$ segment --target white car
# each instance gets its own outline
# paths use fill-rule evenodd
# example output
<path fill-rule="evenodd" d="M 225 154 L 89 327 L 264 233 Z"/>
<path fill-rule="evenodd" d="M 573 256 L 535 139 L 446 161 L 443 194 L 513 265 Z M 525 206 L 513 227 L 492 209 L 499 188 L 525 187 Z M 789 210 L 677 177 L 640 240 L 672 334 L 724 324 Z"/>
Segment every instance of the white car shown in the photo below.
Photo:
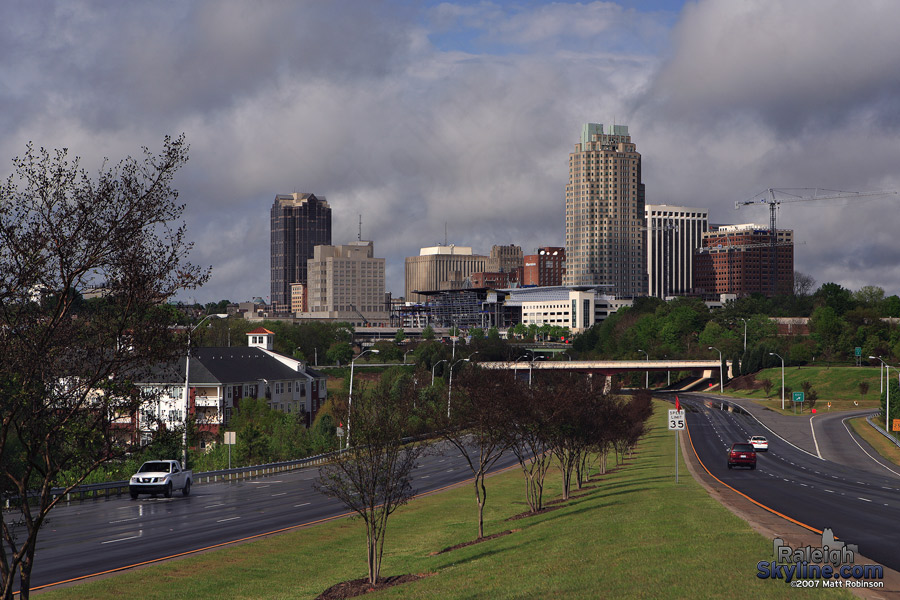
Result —
<path fill-rule="evenodd" d="M 767 439 L 763 436 L 752 436 L 748 441 L 753 447 L 755 451 L 767 451 L 768 447 L 768 443 Z"/>

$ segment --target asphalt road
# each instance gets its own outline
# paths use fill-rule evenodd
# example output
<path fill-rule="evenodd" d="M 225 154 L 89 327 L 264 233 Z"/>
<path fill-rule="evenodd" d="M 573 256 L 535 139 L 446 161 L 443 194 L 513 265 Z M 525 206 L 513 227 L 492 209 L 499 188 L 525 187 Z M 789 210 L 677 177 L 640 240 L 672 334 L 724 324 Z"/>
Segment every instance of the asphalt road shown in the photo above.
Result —
<path fill-rule="evenodd" d="M 127 496 L 105 500 L 91 500 L 63 505 L 51 511 L 49 520 L 39 534 L 32 580 L 32 589 L 121 569 L 210 547 L 337 517 L 348 513 L 344 505 L 315 491 L 313 484 L 318 474 L 316 467 L 249 480 L 195 485 L 189 497 L 183 497 L 177 491 L 172 498 L 142 496 L 136 501 Z M 425 455 L 414 472 L 414 489 L 422 494 L 470 479 L 471 471 L 456 449 Z M 496 463 L 494 471 L 516 464 L 514 453 L 508 452 Z M 473 539 L 476 532 L 476 515 L 473 502 Z"/>
<path fill-rule="evenodd" d="M 860 453 L 849 450 L 856 442 L 837 416 L 811 421 L 804 417 L 790 417 L 798 431 L 797 438 L 804 440 L 804 428 L 810 427 L 809 439 L 815 438 L 812 452 L 776 433 L 750 414 L 733 405 L 714 398 L 698 396 L 681 396 L 681 401 L 688 411 L 686 415 L 692 443 L 707 469 L 723 482 L 772 509 L 817 529 L 831 528 L 837 538 L 858 546 L 860 553 L 892 569 L 900 570 L 900 554 L 896 551 L 900 527 L 900 476 L 869 459 L 865 469 L 860 467 Z M 752 435 L 765 435 L 769 441 L 769 451 L 758 453 L 757 469 L 727 468 L 726 451 L 733 442 L 745 441 Z M 835 462 L 839 458 L 850 464 Z"/>

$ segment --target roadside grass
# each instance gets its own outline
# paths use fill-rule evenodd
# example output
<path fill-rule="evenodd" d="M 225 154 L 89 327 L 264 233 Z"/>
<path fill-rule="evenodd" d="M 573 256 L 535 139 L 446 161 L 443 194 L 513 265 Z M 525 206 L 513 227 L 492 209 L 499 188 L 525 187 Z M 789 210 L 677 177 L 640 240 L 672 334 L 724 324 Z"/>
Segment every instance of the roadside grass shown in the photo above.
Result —
<path fill-rule="evenodd" d="M 877 431 L 869 425 L 864 416 L 848 420 L 850 425 L 856 433 L 872 446 L 873 449 L 885 459 L 895 464 L 900 465 L 900 447 L 886 439 L 881 433 Z"/>
<path fill-rule="evenodd" d="M 880 404 L 880 372 L 877 367 L 797 366 L 785 368 L 784 373 L 785 386 L 792 391 L 803 391 L 802 384 L 808 380 L 819 395 L 815 408 L 820 412 L 852 410 L 866 408 L 878 408 Z M 747 389 L 740 390 L 725 388 L 725 396 L 754 399 L 763 406 L 785 414 L 793 414 L 790 395 L 786 396 L 785 411 L 781 411 L 781 366 L 762 370 L 755 375 L 758 382 L 769 378 L 772 382 L 771 396 L 767 398 L 764 389 L 751 390 Z M 860 382 L 868 383 L 868 392 L 864 395 L 860 393 Z M 807 415 L 810 409 L 803 407 L 803 413 Z"/>
<path fill-rule="evenodd" d="M 452 598 L 747 598 L 820 597 L 824 594 L 852 598 L 844 589 L 788 588 L 784 581 L 758 580 L 756 562 L 771 559 L 772 543 L 709 496 L 690 476 L 681 457 L 679 484 L 674 483 L 675 437 L 666 427 L 667 403 L 656 401 L 651 431 L 622 465 L 592 481 L 559 508 L 529 518 L 506 520 L 525 511 L 523 477 L 518 467 L 488 478 L 485 535 L 514 530 L 512 534 L 444 553 L 442 549 L 474 539 L 477 530 L 474 491 L 470 483 L 416 499 L 393 514 L 388 527 L 382 575 L 429 574 L 422 580 L 367 594 L 365 598 L 439 599 Z M 356 519 L 338 520 L 65 588 L 41 593 L 42 599 L 116 599 L 126 596 L 154 599 L 189 598 L 196 600 L 227 598 L 313 598 L 333 584 L 366 576 L 364 530 Z M 548 476 L 545 499 L 550 500 L 561 494 L 559 473 L 553 468 Z"/>

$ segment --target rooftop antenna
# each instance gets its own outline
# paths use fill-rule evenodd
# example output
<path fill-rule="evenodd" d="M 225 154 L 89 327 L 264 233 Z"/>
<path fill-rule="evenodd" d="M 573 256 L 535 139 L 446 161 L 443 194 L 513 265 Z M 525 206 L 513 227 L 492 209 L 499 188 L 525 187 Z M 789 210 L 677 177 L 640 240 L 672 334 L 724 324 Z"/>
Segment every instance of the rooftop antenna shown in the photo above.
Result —
<path fill-rule="evenodd" d="M 358 241 L 361 241 L 361 233 L 362 221 L 361 214 L 359 214 L 359 224 L 358 237 Z"/>
<path fill-rule="evenodd" d="M 447 227 L 447 223 L 445 220 L 445 240 L 444 245 L 447 246 L 448 244 Z"/>

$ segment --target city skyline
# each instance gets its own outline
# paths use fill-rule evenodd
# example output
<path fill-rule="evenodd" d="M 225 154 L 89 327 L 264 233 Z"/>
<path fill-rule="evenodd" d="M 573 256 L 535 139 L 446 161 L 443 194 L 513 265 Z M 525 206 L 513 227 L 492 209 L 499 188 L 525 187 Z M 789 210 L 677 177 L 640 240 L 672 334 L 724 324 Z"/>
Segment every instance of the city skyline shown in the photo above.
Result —
<path fill-rule="evenodd" d="M 195 263 L 214 267 L 209 284 L 179 301 L 247 300 L 270 295 L 268 210 L 276 194 L 311 193 L 328 198 L 333 211 L 332 243 L 343 245 L 359 238 L 373 240 L 386 262 L 386 286 L 396 297 L 404 293 L 404 258 L 445 240 L 485 254 L 494 245 L 518 244 L 527 254 L 541 246 L 564 246 L 567 158 L 583 123 L 627 124 L 640 152 L 647 203 L 707 208 L 710 223 L 767 223 L 766 206 L 733 207 L 767 188 L 810 187 L 862 191 L 900 188 L 900 110 L 895 100 L 900 79 L 900 44 L 886 24 L 900 18 L 900 4 L 874 1 L 852 6 L 837 1 L 699 2 L 373 1 L 338 0 L 327 3 L 165 2 L 124 4 L 31 2 L 0 5 L 0 106 L 0 174 L 8 175 L 30 139 L 36 147 L 67 148 L 93 173 L 103 161 L 160 149 L 164 135 L 185 132 L 191 159 L 176 177 Z M 877 284 L 889 295 L 900 293 L 900 252 L 890 227 L 898 197 L 797 203 L 780 207 L 777 224 L 796 233 L 795 268 L 822 283 L 833 281 L 851 289 Z"/>

